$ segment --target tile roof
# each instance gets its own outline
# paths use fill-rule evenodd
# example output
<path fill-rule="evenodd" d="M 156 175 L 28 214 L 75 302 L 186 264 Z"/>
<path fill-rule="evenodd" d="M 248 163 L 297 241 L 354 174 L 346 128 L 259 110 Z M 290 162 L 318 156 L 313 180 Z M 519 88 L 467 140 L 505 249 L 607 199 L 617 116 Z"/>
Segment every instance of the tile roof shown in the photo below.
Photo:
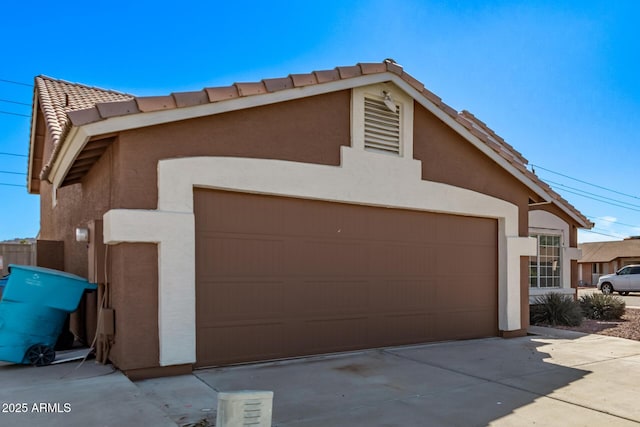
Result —
<path fill-rule="evenodd" d="M 98 103 L 128 100 L 134 96 L 114 91 L 97 88 L 55 79 L 41 75 L 35 78 L 35 85 L 38 95 L 39 103 L 43 113 L 45 123 L 53 142 L 53 152 L 47 162 L 41 174 L 41 179 L 45 176 L 60 149 L 61 143 L 65 138 L 70 128 L 68 112 L 92 108 Z"/>
<path fill-rule="evenodd" d="M 164 96 L 154 96 L 138 97 L 122 93 L 95 88 L 40 76 L 35 78 L 40 96 L 40 101 L 48 128 L 54 140 L 54 150 L 41 174 L 41 179 L 46 179 L 50 168 L 59 152 L 61 143 L 72 125 L 80 126 L 118 116 L 182 108 L 253 96 L 354 78 L 362 76 L 389 72 L 398 76 L 438 108 L 464 127 L 477 138 L 516 168 L 521 173 L 548 193 L 556 202 L 561 204 L 579 218 L 590 228 L 591 222 L 536 175 L 527 169 L 527 160 L 516 150 L 485 124 L 468 111 L 459 112 L 442 101 L 442 99 L 425 88 L 422 83 L 404 71 L 401 66 L 390 60 L 386 60 L 380 63 L 362 63 L 352 66 L 337 67 L 331 70 L 324 70 L 303 74 L 294 74 L 281 78 L 265 79 L 259 82 L 235 83 L 229 86 L 205 88 L 199 91 L 174 93 Z"/>
<path fill-rule="evenodd" d="M 625 258 L 636 257 L 640 258 L 640 239 L 627 239 L 622 241 L 592 242 L 579 244 L 578 246 L 582 251 L 582 257 L 577 261 L 580 263 L 603 262 L 610 262 L 618 258 Z"/>

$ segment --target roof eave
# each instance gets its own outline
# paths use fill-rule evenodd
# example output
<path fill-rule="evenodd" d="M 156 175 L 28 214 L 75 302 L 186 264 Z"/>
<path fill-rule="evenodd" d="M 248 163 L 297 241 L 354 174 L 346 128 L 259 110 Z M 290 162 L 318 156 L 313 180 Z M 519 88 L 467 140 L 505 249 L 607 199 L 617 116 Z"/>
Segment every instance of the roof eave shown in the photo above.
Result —
<path fill-rule="evenodd" d="M 75 159 L 91 137 L 177 121 L 209 116 L 221 113 L 277 103 L 290 100 L 308 97 L 339 90 L 351 89 L 355 87 L 384 82 L 400 78 L 395 74 L 387 72 L 362 76 L 350 79 L 332 81 L 328 83 L 289 89 L 253 96 L 242 97 L 188 107 L 148 112 L 141 112 L 111 117 L 104 119 L 98 119 L 99 115 L 93 114 L 89 111 L 97 108 L 85 110 L 84 118 L 89 118 L 86 122 L 76 121 L 70 129 L 64 140 L 47 176 L 47 180 L 59 188 Z"/>
<path fill-rule="evenodd" d="M 38 91 L 37 85 L 34 85 L 34 89 L 32 105 L 29 149 L 27 171 L 27 190 L 29 194 L 39 194 L 39 190 L 38 192 L 33 191 L 32 186 L 33 167 L 34 157 L 35 144 L 37 116 L 39 110 L 39 106 Z M 40 173 L 38 170 L 38 174 Z"/>
<path fill-rule="evenodd" d="M 59 153 L 54 160 L 49 175 L 49 181 L 58 186 L 62 183 L 74 160 L 92 136 L 113 133 L 171 122 L 208 116 L 216 114 L 313 96 L 331 92 L 390 81 L 410 95 L 416 101 L 480 150 L 544 200 L 555 204 L 582 228 L 590 228 L 594 225 L 578 215 L 521 172 L 513 165 L 485 144 L 456 119 L 458 112 L 441 101 L 437 106 L 434 100 L 440 100 L 426 90 L 422 84 L 403 72 L 384 71 L 379 73 L 362 75 L 320 84 L 285 89 L 257 95 L 233 98 L 225 100 L 185 107 L 145 112 L 139 112 L 101 119 L 99 114 L 86 114 L 86 117 L 94 117 L 85 123 L 74 124 L 67 135 Z"/>

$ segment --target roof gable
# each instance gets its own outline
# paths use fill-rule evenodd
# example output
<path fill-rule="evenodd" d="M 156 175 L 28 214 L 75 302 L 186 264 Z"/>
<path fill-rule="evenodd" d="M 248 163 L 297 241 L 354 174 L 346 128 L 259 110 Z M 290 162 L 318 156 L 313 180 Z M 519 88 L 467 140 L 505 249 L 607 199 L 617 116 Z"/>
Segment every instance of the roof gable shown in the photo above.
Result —
<path fill-rule="evenodd" d="M 303 74 L 292 74 L 283 78 L 265 79 L 259 82 L 235 83 L 229 86 L 206 88 L 200 91 L 173 93 L 166 96 L 152 96 L 140 97 L 71 83 L 41 76 L 36 78 L 38 96 L 48 128 L 54 143 L 53 153 L 42 170 L 40 178 L 55 182 L 51 177 L 52 169 L 64 175 L 71 169 L 74 158 L 67 158 L 65 164 L 55 168 L 61 161 L 61 148 L 69 134 L 72 128 L 86 130 L 79 135 L 71 135 L 69 139 L 79 138 L 74 147 L 66 150 L 77 156 L 92 136 L 208 115 L 345 89 L 388 81 L 392 81 L 408 94 L 494 160 L 544 199 L 556 204 L 582 227 L 592 228 L 592 223 L 576 209 L 526 167 L 528 162 L 521 154 L 499 136 L 484 123 L 467 111 L 458 112 L 424 87 L 422 83 L 404 71 L 401 66 L 389 60 L 379 63 L 366 63 Z"/>
<path fill-rule="evenodd" d="M 53 144 L 53 152 L 50 159 L 45 159 L 46 163 L 40 174 L 41 178 L 46 175 L 59 150 L 61 143 L 65 138 L 71 126 L 70 119 L 68 113 L 76 111 L 95 107 L 96 103 L 115 102 L 132 99 L 132 95 L 122 93 L 55 79 L 41 75 L 35 78 L 35 88 L 34 117 L 38 112 L 38 105 L 41 110 L 46 127 Z M 34 130 L 32 129 L 32 139 Z"/>

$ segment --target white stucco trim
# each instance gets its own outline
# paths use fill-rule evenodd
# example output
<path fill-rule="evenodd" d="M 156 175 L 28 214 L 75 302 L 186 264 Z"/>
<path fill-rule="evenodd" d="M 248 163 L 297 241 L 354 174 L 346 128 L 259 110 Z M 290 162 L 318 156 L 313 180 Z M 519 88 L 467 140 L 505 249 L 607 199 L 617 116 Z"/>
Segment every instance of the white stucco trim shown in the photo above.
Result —
<path fill-rule="evenodd" d="M 120 209 L 107 212 L 104 216 L 103 235 L 109 237 L 107 244 L 115 244 L 123 242 L 158 243 L 158 302 L 159 342 L 171 345 L 160 345 L 160 359 L 163 366 L 195 362 L 195 333 L 183 333 L 195 326 L 195 292 L 183 292 L 181 284 L 195 284 L 195 268 L 188 268 L 183 271 L 181 267 L 192 265 L 195 259 L 195 246 L 191 239 L 184 236 L 195 236 L 194 213 L 166 212 L 151 210 L 129 210 Z M 176 311 L 174 307 L 191 308 L 184 311 Z"/>
<path fill-rule="evenodd" d="M 154 241 L 160 244 L 159 275 L 159 308 L 160 366 L 195 362 L 195 271 L 195 244 L 193 198 L 193 187 L 218 189 L 398 208 L 403 208 L 497 219 L 499 224 L 498 249 L 499 275 L 499 328 L 504 331 L 520 330 L 520 257 L 535 254 L 535 239 L 518 236 L 518 207 L 508 202 L 469 190 L 421 179 L 421 165 L 419 161 L 342 147 L 340 167 L 275 160 L 220 157 L 198 157 L 163 160 L 158 163 L 158 207 L 157 211 L 111 210 L 104 217 L 104 240 L 108 245 L 123 242 Z"/>
<path fill-rule="evenodd" d="M 570 295 L 575 295 L 575 289 L 571 288 L 571 260 L 578 260 L 581 256 L 581 251 L 575 247 L 570 247 L 570 225 L 565 221 L 559 217 L 549 212 L 542 210 L 533 210 L 528 213 L 529 221 L 529 230 L 530 234 L 536 234 L 557 235 L 561 236 L 561 245 L 562 249 L 561 256 L 562 280 L 560 288 L 529 288 L 530 298 L 530 303 L 533 303 L 536 297 L 552 292 Z"/>

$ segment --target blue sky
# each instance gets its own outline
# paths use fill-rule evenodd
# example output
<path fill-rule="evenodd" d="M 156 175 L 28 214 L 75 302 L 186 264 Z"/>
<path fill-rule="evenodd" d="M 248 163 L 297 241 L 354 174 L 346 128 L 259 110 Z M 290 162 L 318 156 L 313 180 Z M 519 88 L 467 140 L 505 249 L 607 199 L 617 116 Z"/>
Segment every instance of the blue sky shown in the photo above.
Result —
<path fill-rule="evenodd" d="M 491 127 L 534 164 L 538 174 L 597 224 L 593 233 L 580 233 L 580 241 L 613 240 L 640 233 L 640 191 L 638 187 L 638 139 L 640 108 L 639 2 L 631 1 L 358 1 L 329 1 L 319 2 L 232 2 L 190 1 L 166 3 L 141 1 L 81 2 L 22 2 L 4 5 L 0 28 L 0 79 L 32 85 L 33 77 L 40 74 L 75 82 L 142 95 L 157 95 L 330 68 L 392 58 L 456 110 L 468 109 Z M 36 236 L 39 228 L 39 197 L 26 194 L 26 176 L 27 158 L 0 154 L 0 183 L 20 186 L 1 185 L 0 240 Z M 28 154 L 30 118 L 15 114 L 29 115 L 32 102 L 32 87 L 0 81 L 0 153 Z M 594 195 L 606 197 L 600 201 L 593 200 Z"/>

